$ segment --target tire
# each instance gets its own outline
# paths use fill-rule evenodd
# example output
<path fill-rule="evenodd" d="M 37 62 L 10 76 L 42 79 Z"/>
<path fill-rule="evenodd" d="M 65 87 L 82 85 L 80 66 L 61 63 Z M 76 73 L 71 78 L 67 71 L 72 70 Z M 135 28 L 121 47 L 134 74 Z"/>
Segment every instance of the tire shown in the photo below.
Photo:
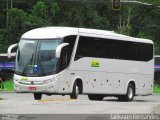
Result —
<path fill-rule="evenodd" d="M 97 95 L 89 94 L 88 96 L 89 100 L 93 100 L 102 101 L 104 97 L 103 95 Z"/>
<path fill-rule="evenodd" d="M 118 96 L 118 100 L 121 101 L 127 101 L 125 102 L 133 101 L 134 95 L 135 95 L 134 90 L 135 89 L 133 85 L 131 84 L 129 84 L 127 90 L 127 94 L 126 95 Z"/>
<path fill-rule="evenodd" d="M 42 96 L 42 94 L 40 93 L 34 93 L 34 99 L 37 100 L 41 100 Z"/>
<path fill-rule="evenodd" d="M 77 82 L 75 82 L 73 86 L 73 90 L 71 94 L 70 93 L 70 98 L 73 99 L 77 99 L 78 98 L 79 90 L 79 85 L 78 87 Z"/>

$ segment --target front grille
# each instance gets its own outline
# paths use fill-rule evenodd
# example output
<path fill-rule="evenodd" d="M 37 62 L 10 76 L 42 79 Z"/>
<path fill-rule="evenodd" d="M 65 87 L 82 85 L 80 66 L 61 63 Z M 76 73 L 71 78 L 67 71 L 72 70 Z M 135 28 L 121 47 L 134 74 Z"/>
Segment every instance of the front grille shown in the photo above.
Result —
<path fill-rule="evenodd" d="M 33 81 L 35 82 L 31 81 L 29 81 L 23 82 L 25 81 L 20 81 L 17 83 L 27 85 L 43 85 L 45 83 L 41 82 L 37 82 Z"/>

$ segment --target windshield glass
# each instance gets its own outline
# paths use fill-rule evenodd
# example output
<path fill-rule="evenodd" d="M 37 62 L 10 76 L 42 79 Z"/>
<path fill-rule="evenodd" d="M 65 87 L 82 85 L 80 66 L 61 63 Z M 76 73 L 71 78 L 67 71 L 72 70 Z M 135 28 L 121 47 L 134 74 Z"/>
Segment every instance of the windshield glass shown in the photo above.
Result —
<path fill-rule="evenodd" d="M 56 39 L 54 40 L 21 40 L 19 44 L 19 47 L 17 53 L 16 62 L 15 71 L 17 74 L 21 74 L 27 76 L 40 76 L 49 75 L 54 73 L 56 68 L 57 60 L 55 56 L 55 51 L 58 45 L 59 45 L 61 41 L 60 39 Z"/>

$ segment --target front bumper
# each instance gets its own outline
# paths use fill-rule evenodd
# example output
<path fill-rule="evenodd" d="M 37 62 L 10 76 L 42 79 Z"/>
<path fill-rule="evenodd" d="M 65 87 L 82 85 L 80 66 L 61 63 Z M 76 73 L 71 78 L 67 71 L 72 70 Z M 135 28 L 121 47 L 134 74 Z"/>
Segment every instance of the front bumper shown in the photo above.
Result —
<path fill-rule="evenodd" d="M 47 84 L 39 85 L 29 85 L 21 84 L 15 81 L 14 82 L 14 88 L 15 92 L 19 92 L 22 93 L 26 92 L 31 93 L 57 93 L 57 86 L 55 82 Z"/>

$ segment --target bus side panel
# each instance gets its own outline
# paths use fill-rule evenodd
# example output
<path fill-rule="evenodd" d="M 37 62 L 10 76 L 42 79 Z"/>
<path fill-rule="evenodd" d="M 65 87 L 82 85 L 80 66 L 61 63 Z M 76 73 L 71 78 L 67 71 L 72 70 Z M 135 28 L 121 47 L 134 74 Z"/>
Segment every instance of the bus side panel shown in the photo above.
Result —
<path fill-rule="evenodd" d="M 105 94 L 113 94 L 114 89 L 114 85 L 115 73 L 109 73 L 103 72 L 103 79 L 101 79 L 100 93 Z"/>
<path fill-rule="evenodd" d="M 100 86 L 101 88 L 101 81 L 103 78 L 102 79 L 103 75 L 102 77 L 102 72 L 89 72 L 89 79 L 87 80 L 88 82 L 88 89 L 87 93 L 100 93 L 100 88 L 101 90 Z"/>
<path fill-rule="evenodd" d="M 138 87 L 137 91 L 137 95 L 145 95 L 152 94 L 152 92 L 153 80 L 152 75 L 140 75 L 138 84 L 137 88 Z"/>
<path fill-rule="evenodd" d="M 112 93 L 117 94 L 124 94 L 125 86 L 124 88 L 125 78 L 125 74 L 121 73 L 115 73 L 114 87 L 114 92 Z"/>
<path fill-rule="evenodd" d="M 85 78 L 83 84 L 84 82 L 83 91 L 84 95 L 86 93 L 89 91 L 88 89 L 90 85 L 89 82 L 89 71 L 85 71 Z"/>
<path fill-rule="evenodd" d="M 69 70 L 64 70 L 57 75 L 59 76 L 58 83 L 58 93 L 69 93 L 70 89 L 70 82 L 71 82 L 69 78 L 68 71 Z"/>
<path fill-rule="evenodd" d="M 152 78 L 153 80 L 152 75 L 147 75 L 145 81 L 146 85 L 145 88 L 145 92 L 146 90 L 145 94 L 152 94 L 152 85 L 153 87 Z"/>
<path fill-rule="evenodd" d="M 153 87 L 152 83 L 153 79 L 152 81 L 152 75 L 141 75 L 140 78 L 140 86 L 139 84 L 140 93 L 138 94 L 143 95 L 151 94 L 152 92 L 152 85 Z"/>
<path fill-rule="evenodd" d="M 136 95 L 148 94 L 152 93 L 150 91 L 152 83 L 153 83 L 153 60 L 152 60 L 148 62 L 131 61 L 123 60 L 107 59 L 95 58 L 84 57 L 72 62 L 70 69 L 78 71 L 85 71 L 85 75 L 84 90 L 85 93 L 90 93 L 109 94 L 126 94 L 129 81 L 133 81 L 135 82 L 136 90 Z M 92 62 L 95 61 L 100 64 L 99 65 L 95 67 L 96 66 L 92 66 Z M 105 84 L 107 79 L 108 79 L 110 83 L 108 84 Z M 110 84 L 113 84 L 112 87 L 108 86 Z M 94 79 L 96 79 L 96 82 L 94 82 Z M 147 86 L 149 87 L 145 87 L 144 84 Z M 95 86 L 96 84 L 96 88 Z M 111 90 L 112 88 L 112 92 Z"/>

